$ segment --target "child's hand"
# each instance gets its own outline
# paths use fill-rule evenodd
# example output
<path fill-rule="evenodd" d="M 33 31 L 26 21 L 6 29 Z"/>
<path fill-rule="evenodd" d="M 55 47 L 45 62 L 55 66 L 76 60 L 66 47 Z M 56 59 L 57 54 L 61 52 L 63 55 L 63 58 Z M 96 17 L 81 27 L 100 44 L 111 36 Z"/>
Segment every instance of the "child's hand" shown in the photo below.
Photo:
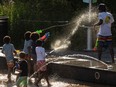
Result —
<path fill-rule="evenodd" d="M 33 57 L 29 54 L 28 57 L 30 59 Z"/>
<path fill-rule="evenodd" d="M 17 56 L 17 51 L 14 51 L 13 55 L 14 53 L 14 56 Z"/>
<path fill-rule="evenodd" d="M 47 38 L 50 36 L 50 32 L 48 32 L 46 33 L 45 34 Z"/>
<path fill-rule="evenodd" d="M 17 74 L 17 75 L 22 72 L 21 70 L 17 69 L 15 70 L 15 74 Z"/>

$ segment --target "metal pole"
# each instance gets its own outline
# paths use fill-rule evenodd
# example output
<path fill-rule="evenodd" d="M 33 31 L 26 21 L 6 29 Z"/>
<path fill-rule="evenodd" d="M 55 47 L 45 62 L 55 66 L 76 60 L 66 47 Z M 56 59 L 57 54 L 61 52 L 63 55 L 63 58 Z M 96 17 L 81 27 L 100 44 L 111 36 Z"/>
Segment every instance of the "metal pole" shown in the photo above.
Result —
<path fill-rule="evenodd" d="M 91 27 L 88 27 L 87 32 L 87 50 L 92 50 L 92 32 Z M 91 1 L 93 0 L 89 0 L 89 24 L 91 21 L 91 10 L 92 2 Z"/>

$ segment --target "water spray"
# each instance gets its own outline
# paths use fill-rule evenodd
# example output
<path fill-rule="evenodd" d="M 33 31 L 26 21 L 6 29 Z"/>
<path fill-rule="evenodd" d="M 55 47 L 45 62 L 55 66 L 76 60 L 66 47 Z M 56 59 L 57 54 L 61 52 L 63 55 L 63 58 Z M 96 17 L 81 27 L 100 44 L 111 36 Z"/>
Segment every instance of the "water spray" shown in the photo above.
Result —
<path fill-rule="evenodd" d="M 28 79 L 29 80 L 30 79 L 41 70 L 41 69 L 49 64 L 54 62 L 58 60 L 58 59 L 59 58 L 55 59 L 51 61 L 50 61 L 41 67 L 31 75 Z"/>
<path fill-rule="evenodd" d="M 58 44 L 60 45 L 58 47 L 63 46 L 61 45 L 66 45 L 66 43 L 68 47 L 70 44 L 67 44 L 67 42 L 70 42 L 70 38 L 75 34 L 79 27 L 83 27 L 85 28 L 85 27 L 89 28 L 87 27 L 91 28 L 90 27 L 92 28 L 92 26 L 89 27 L 90 26 L 85 26 L 83 25 L 81 26 L 81 23 L 84 21 L 89 21 L 87 19 L 89 15 L 87 13 L 85 14 L 81 14 L 78 18 L 78 20 L 76 20 L 73 22 L 71 23 L 75 23 L 76 26 L 72 29 L 71 28 L 70 32 L 66 37 L 66 38 L 63 37 L 62 39 L 64 40 L 61 40 L 62 44 Z M 96 12 L 92 12 L 94 13 L 91 13 L 91 19 L 93 19 L 93 21 L 96 16 Z M 57 45 L 56 47 L 54 43 L 53 50 L 54 49 L 56 49 L 57 48 Z M 57 39 L 56 42 L 55 43 L 57 43 Z"/>
<path fill-rule="evenodd" d="M 52 63 L 58 60 L 58 59 L 59 58 L 55 59 L 47 63 L 41 67 L 30 76 L 29 79 L 30 79 L 37 73 L 44 67 L 50 63 Z M 49 55 L 55 51 L 59 50 L 60 49 L 64 49 L 68 47 L 66 46 L 63 45 L 63 46 L 58 47 L 60 48 L 54 49 L 47 54 Z"/>
<path fill-rule="evenodd" d="M 72 55 L 66 55 L 62 57 L 69 56 L 67 57 L 71 57 L 74 56 L 79 57 L 79 56 L 84 58 L 88 58 L 95 61 L 100 63 L 106 66 L 107 67 L 107 71 L 108 70 L 113 68 L 113 66 L 107 64 L 102 61 L 99 60 L 91 56 L 86 55 L 82 54 L 74 54 Z M 46 66 L 51 63 L 55 62 L 56 61 L 60 59 L 58 58 L 57 58 L 53 60 L 51 61 L 50 61 L 41 67 L 31 75 L 28 79 L 30 79 L 37 73 L 42 69 L 40 68 L 42 68 Z M 48 53 L 49 54 L 50 54 L 56 50 L 53 50 Z M 92 66 L 92 62 L 90 65 Z"/>
<path fill-rule="evenodd" d="M 86 55 L 82 54 L 74 54 L 72 55 L 66 55 L 69 57 L 74 56 L 78 57 L 87 58 L 93 60 L 102 64 L 106 66 L 107 68 L 107 70 L 112 69 L 114 67 L 111 65 L 109 65 L 106 63 L 91 56 Z M 89 65 L 92 66 L 92 63 Z"/>
<path fill-rule="evenodd" d="M 68 23 L 68 21 L 66 21 L 67 23 L 66 24 L 56 25 L 51 26 L 43 29 L 41 30 L 37 30 L 38 33 L 42 33 L 44 31 L 57 27 L 61 27 L 69 25 L 74 23 L 75 22 L 70 23 L 72 22 Z"/>
<path fill-rule="evenodd" d="M 49 30 L 49 29 L 55 28 L 55 27 L 63 27 L 63 26 L 67 26 L 72 24 L 76 24 L 76 26 L 73 29 L 71 29 L 70 33 L 66 36 L 66 38 L 63 38 L 63 40 L 61 40 L 62 44 L 60 44 L 58 47 L 53 46 L 53 49 L 57 49 L 57 48 L 59 49 L 59 48 L 62 48 L 65 45 L 66 46 L 67 43 L 67 46 L 71 45 L 69 43 L 70 43 L 70 38 L 75 34 L 76 31 L 78 30 L 79 27 L 81 27 L 80 25 L 81 25 L 81 22 L 84 20 L 84 21 L 87 21 L 86 19 L 89 18 L 89 19 L 92 19 L 96 17 L 96 12 L 94 12 L 90 14 L 90 13 L 87 13 L 85 12 L 85 14 L 81 14 L 78 18 L 78 20 L 73 21 L 66 24 L 62 24 L 62 25 L 54 25 L 43 29 L 41 30 L 38 30 L 36 32 L 39 33 L 39 34 L 42 33 L 43 31 Z M 88 26 L 88 27 L 87 26 L 84 26 L 84 27 L 86 27 L 86 28 L 92 28 Z M 90 17 L 90 15 L 92 16 Z M 83 24 L 82 27 L 83 27 Z M 88 35 L 90 36 L 89 34 Z M 90 41 L 87 41 L 90 42 Z M 90 44 L 90 43 L 87 43 Z M 91 9 L 92 10 L 92 9 Z M 68 22 L 68 21 L 67 21 Z M 89 29 L 90 30 L 90 29 Z M 88 39 L 89 40 L 89 39 Z M 61 46 L 61 47 L 60 47 Z"/>
<path fill-rule="evenodd" d="M 75 22 L 76 26 L 74 29 L 72 29 L 70 33 L 67 37 L 68 38 L 65 38 L 61 40 L 60 41 L 58 45 L 54 46 L 53 45 L 53 50 L 48 53 L 49 54 L 50 54 L 57 50 L 65 49 L 70 45 L 70 41 L 69 40 L 72 36 L 72 35 L 76 34 L 75 33 L 78 29 L 79 28 L 82 21 L 83 20 L 85 20 L 88 16 L 88 14 L 84 14 L 79 16 L 79 20 L 74 21 L 66 24 L 61 25 L 57 25 L 51 26 L 42 30 L 43 31 L 53 28 L 58 27 L 66 26 L 72 24 L 74 24 Z M 51 63 L 58 60 L 59 59 L 56 59 L 47 63 L 39 69 L 32 74 L 29 78 L 30 80 L 39 70 L 40 72 L 40 69 L 49 64 L 50 63 Z M 94 17 L 96 16 L 96 13 L 93 13 L 91 14 L 93 18 Z M 56 42 L 55 45 L 57 42 L 56 40 Z"/>

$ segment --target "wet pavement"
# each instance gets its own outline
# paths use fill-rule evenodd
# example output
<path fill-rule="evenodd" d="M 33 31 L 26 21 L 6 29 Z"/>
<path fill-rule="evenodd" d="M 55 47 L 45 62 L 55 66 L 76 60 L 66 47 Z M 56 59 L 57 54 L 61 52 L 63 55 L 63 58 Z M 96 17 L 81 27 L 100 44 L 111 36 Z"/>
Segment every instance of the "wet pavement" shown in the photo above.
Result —
<path fill-rule="evenodd" d="M 48 78 L 50 78 L 50 82 L 52 86 L 50 87 L 114 87 L 116 86 L 106 85 L 98 84 L 94 83 L 86 82 L 75 80 L 77 81 L 69 79 L 61 78 L 60 77 L 56 75 L 53 75 Z M 0 87 L 16 87 L 15 83 L 16 81 L 15 82 L 16 78 L 16 75 L 12 75 L 12 83 L 7 83 L 7 75 L 5 73 L 1 72 L 0 73 Z M 62 52 L 54 53 L 51 55 L 49 56 L 55 56 L 53 55 L 58 56 L 60 56 L 78 54 L 82 54 L 91 56 L 97 58 L 97 52 L 87 52 L 83 51 L 85 52 L 71 51 L 64 51 Z M 106 51 L 103 52 L 102 61 L 106 62 L 108 64 L 113 66 L 114 68 L 113 72 L 114 71 L 116 70 L 115 67 L 116 69 L 116 64 L 113 64 L 109 61 L 111 61 L 110 57 L 108 53 L 110 52 L 106 50 Z M 38 87 L 47 87 L 47 86 L 46 82 L 43 78 L 40 85 L 39 83 L 40 86 Z M 33 84 L 29 84 L 28 87 L 37 87 Z M 0 56 L 4 56 L 4 55 L 0 53 Z M 116 54 L 115 55 L 115 61 L 116 59 Z M 33 77 L 32 79 L 32 80 L 34 84 Z M 114 52 L 116 53 L 116 51 Z"/>
<path fill-rule="evenodd" d="M 52 76 L 48 78 L 50 78 L 51 87 L 116 87 L 114 86 L 109 86 L 111 85 L 107 86 L 109 85 L 103 85 L 94 83 L 90 83 L 86 82 L 78 81 L 67 79 L 61 78 L 55 75 Z M 12 82 L 10 83 L 5 82 L 7 81 L 7 75 L 5 74 L 0 74 L 0 87 L 16 87 L 15 82 L 16 76 L 14 75 L 12 75 Z M 39 87 L 47 87 L 46 81 L 43 79 L 41 81 L 41 85 L 39 82 Z M 33 84 L 29 84 L 28 87 L 37 87 L 32 83 Z M 33 82 L 33 77 L 32 80 Z"/>

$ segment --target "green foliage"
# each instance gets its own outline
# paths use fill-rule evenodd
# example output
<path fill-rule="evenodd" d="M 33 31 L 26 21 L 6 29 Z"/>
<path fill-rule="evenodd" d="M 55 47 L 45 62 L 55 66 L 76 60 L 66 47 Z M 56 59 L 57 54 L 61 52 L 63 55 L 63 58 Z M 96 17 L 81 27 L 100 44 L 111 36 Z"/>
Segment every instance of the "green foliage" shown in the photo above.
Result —
<path fill-rule="evenodd" d="M 69 21 L 76 17 L 73 16 L 78 16 L 80 12 L 81 11 L 86 8 L 87 8 L 88 4 L 83 3 L 82 0 L 2 0 L 0 6 L 0 15 L 4 15 L 9 17 L 10 28 L 9 32 L 8 30 L 10 36 L 12 37 L 12 41 L 15 45 L 18 48 L 22 49 L 23 47 L 23 43 L 24 39 L 23 36 L 26 31 L 35 31 L 39 29 L 44 29 L 51 26 L 56 25 L 64 24 L 56 21 Z M 70 48 L 73 49 L 82 49 L 86 48 L 86 31 L 85 32 L 82 28 L 80 31 L 79 29 L 79 33 L 77 32 L 71 39 L 72 44 L 71 44 Z M 56 27 L 52 28 L 43 32 L 42 32 L 41 36 L 45 34 L 45 33 L 49 31 L 50 33 L 50 37 L 47 41 L 46 47 L 49 48 L 50 45 L 54 40 L 60 36 L 62 37 L 63 34 L 68 34 L 66 27 Z M 99 5 L 97 4 L 101 2 L 106 2 L 106 4 L 111 3 L 111 1 L 107 0 L 98 0 L 98 3 L 94 4 L 95 5 Z M 112 12 L 114 12 L 116 11 L 112 9 L 116 9 L 112 7 L 114 6 L 109 6 Z M 114 2 L 111 4 L 114 5 L 116 3 Z M 83 35 L 84 33 L 85 35 Z M 84 44 L 83 42 L 84 40 Z"/>
<path fill-rule="evenodd" d="M 23 44 L 23 40 L 24 40 L 23 36 L 25 32 L 29 30 L 32 31 L 36 31 L 38 29 L 44 28 L 54 25 L 54 24 L 57 25 L 57 22 L 55 23 L 49 22 L 51 21 L 61 21 L 65 20 L 69 18 L 69 16 L 67 16 L 67 12 L 71 10 L 66 8 L 68 7 L 62 2 L 58 1 L 52 1 L 52 4 L 51 2 L 50 4 L 51 0 L 32 0 L 34 1 L 30 0 L 29 1 L 25 0 L 16 0 L 11 2 L 9 1 L 3 1 L 1 5 L 0 3 L 0 14 L 3 15 L 7 16 L 9 17 L 10 25 L 10 29 L 9 34 L 12 38 L 12 42 L 16 45 L 16 47 L 20 48 L 21 47 L 22 49 Z M 64 17 L 64 14 L 61 12 L 65 9 L 66 9 L 65 12 L 64 11 L 66 17 Z M 63 16 L 59 16 L 60 15 L 61 15 Z M 15 34 L 15 38 L 14 36 Z M 54 14 L 55 13 L 57 14 Z M 18 42 L 20 43 L 17 43 Z"/>

